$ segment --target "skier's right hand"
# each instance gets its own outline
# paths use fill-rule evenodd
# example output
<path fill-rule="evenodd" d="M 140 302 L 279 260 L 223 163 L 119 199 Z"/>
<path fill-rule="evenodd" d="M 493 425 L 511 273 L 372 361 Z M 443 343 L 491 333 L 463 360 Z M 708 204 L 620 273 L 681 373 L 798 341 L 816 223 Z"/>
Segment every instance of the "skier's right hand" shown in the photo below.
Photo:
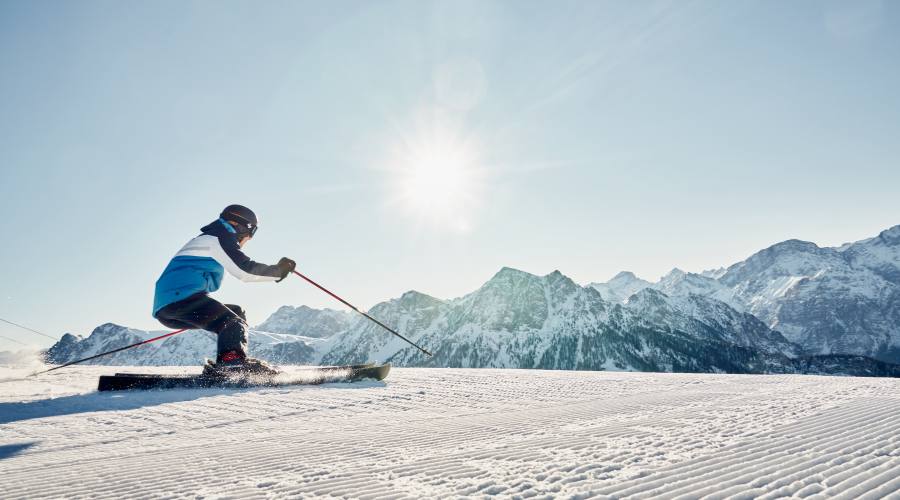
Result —
<path fill-rule="evenodd" d="M 278 281 L 277 279 L 276 282 L 280 282 L 290 274 L 296 267 L 296 263 L 292 260 L 286 257 L 282 257 L 277 264 L 277 266 L 281 273 L 281 277 Z"/>

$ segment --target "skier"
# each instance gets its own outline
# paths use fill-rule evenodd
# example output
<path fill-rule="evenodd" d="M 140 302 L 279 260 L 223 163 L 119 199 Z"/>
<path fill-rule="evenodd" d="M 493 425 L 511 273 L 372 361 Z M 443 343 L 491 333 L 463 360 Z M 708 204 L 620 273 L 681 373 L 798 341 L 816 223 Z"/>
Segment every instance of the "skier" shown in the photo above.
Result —
<path fill-rule="evenodd" d="M 239 305 L 223 304 L 210 297 L 209 293 L 219 290 L 225 269 L 243 282 L 280 282 L 295 269 L 295 262 L 287 257 L 282 257 L 276 265 L 266 265 L 253 261 L 240 250 L 255 234 L 258 228 L 256 215 L 249 208 L 239 205 L 229 205 L 221 213 L 218 219 L 200 229 L 202 234 L 189 241 L 172 259 L 156 283 L 153 311 L 153 316 L 167 327 L 176 329 L 187 328 L 203 329 L 217 334 L 217 355 L 215 363 L 208 361 L 203 374 L 211 376 L 226 376 L 232 373 L 244 373 L 274 375 L 277 371 L 266 363 L 247 356 L 247 324 L 244 310 Z"/>

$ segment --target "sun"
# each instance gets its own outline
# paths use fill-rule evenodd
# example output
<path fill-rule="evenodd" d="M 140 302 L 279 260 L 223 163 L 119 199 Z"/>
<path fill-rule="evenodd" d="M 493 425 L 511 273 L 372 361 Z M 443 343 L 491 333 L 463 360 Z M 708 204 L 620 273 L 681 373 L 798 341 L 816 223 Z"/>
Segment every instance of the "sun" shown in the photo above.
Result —
<path fill-rule="evenodd" d="M 419 209 L 429 213 L 450 213 L 467 200 L 467 189 L 472 182 L 468 161 L 457 152 L 429 148 L 411 157 L 400 179 L 403 199 L 414 209 Z"/>
<path fill-rule="evenodd" d="M 461 140 L 458 135 L 446 130 L 432 130 L 430 134 L 407 140 L 396 150 L 391 163 L 393 200 L 402 205 L 408 215 L 413 215 L 419 222 L 426 222 L 434 226 L 466 231 L 472 227 L 473 219 L 481 198 L 483 170 L 478 161 L 477 150 L 471 140 Z"/>

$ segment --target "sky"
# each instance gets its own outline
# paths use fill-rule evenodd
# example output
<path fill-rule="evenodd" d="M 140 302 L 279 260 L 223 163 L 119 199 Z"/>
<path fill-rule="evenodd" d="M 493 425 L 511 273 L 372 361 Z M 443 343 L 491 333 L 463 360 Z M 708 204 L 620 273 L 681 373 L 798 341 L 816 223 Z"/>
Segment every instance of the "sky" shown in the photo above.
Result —
<path fill-rule="evenodd" d="M 829 246 L 870 237 L 900 222 L 900 62 L 900 3 L 887 1 L 637 1 L 527 2 L 523 1 L 207 2 L 40 2 L 0 0 L 0 205 L 2 213 L 0 316 L 56 337 L 67 331 L 84 335 L 105 322 L 162 331 L 150 314 L 155 281 L 173 254 L 230 203 L 249 205 L 260 217 L 260 230 L 244 251 L 256 260 L 272 264 L 285 255 L 297 261 L 299 270 L 363 309 L 413 289 L 447 300 L 474 291 L 505 265 L 541 275 L 558 270 L 581 284 L 607 280 L 623 269 L 653 281 L 676 266 L 689 272 L 727 266 L 779 241 L 795 237 Z M 338 308 L 342 306 L 298 278 L 275 284 L 245 284 L 228 277 L 216 298 L 243 305 L 254 325 L 284 304 Z M 0 323 L 0 350 L 50 346 L 52 340 Z"/>

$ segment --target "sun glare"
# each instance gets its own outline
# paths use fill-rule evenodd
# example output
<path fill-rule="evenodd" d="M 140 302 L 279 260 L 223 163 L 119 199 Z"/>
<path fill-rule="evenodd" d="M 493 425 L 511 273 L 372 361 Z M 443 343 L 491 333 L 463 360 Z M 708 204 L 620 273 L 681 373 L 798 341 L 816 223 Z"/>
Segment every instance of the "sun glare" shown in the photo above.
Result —
<path fill-rule="evenodd" d="M 445 133 L 432 134 L 426 139 L 407 142 L 392 162 L 394 197 L 408 212 L 421 222 L 462 231 L 470 229 L 480 196 L 481 186 L 481 172 L 473 145 L 467 142 L 455 140 L 453 134 Z"/>

